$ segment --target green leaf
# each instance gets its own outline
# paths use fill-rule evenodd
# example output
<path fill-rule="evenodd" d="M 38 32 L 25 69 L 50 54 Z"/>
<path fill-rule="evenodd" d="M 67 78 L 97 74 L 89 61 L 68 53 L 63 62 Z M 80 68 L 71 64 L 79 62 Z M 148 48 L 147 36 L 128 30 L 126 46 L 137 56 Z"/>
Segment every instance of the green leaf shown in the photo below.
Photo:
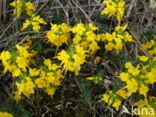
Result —
<path fill-rule="evenodd" d="M 82 93 L 84 99 L 87 104 L 91 105 L 93 102 L 91 92 L 88 86 L 85 81 L 86 80 L 80 79 L 82 78 L 77 78 L 76 80 L 78 87 L 79 85 L 80 90 Z"/>

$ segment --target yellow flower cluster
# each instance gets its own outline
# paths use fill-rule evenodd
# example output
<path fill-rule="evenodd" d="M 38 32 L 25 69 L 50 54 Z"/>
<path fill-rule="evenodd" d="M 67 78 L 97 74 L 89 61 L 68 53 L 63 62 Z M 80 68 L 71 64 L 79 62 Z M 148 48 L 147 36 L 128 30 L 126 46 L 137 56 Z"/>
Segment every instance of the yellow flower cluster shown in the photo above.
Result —
<path fill-rule="evenodd" d="M 129 42 L 135 42 L 132 37 L 126 30 L 128 25 L 126 24 L 122 26 L 120 25 L 124 14 L 124 10 L 125 2 L 122 0 L 106 0 L 102 3 L 106 5 L 106 8 L 100 13 L 103 14 L 108 15 L 109 17 L 113 15 L 116 16 L 117 22 L 118 20 L 118 24 L 115 28 L 114 32 L 110 33 L 101 34 L 101 41 L 107 41 L 107 45 L 106 43 L 105 48 L 107 51 L 117 50 L 119 50 L 123 49 L 124 45 Z"/>
<path fill-rule="evenodd" d="M 143 78 L 139 77 L 143 72 L 147 72 L 143 70 L 145 69 L 143 68 L 142 70 L 140 65 L 137 65 L 137 67 L 134 67 L 131 62 L 127 62 L 125 65 L 125 67 L 127 70 L 127 72 L 124 72 L 120 73 L 119 78 L 122 80 L 120 81 L 126 82 L 126 86 L 124 88 L 128 90 L 128 92 L 132 93 L 130 94 L 137 92 L 138 90 L 140 94 L 146 94 L 148 90 L 148 88 L 146 82 L 143 81 L 147 78 Z"/>
<path fill-rule="evenodd" d="M 146 52 L 147 54 L 151 56 L 156 55 L 156 40 L 151 40 L 148 42 L 140 45 L 142 46 L 140 47 L 141 49 L 142 50 Z"/>
<path fill-rule="evenodd" d="M 27 77 L 20 82 L 21 83 L 17 82 L 16 83 L 17 89 L 14 93 L 14 99 L 18 101 L 18 99 L 19 101 L 22 97 L 21 98 L 22 94 L 27 97 L 31 97 L 29 96 L 34 93 L 34 91 L 35 85 L 31 79 L 32 78 Z"/>
<path fill-rule="evenodd" d="M 128 62 L 125 64 L 126 72 L 121 72 L 119 76 L 116 77 L 120 78 L 120 80 L 126 83 L 125 86 L 120 89 L 116 91 L 115 90 L 115 94 L 119 96 L 121 98 L 120 101 L 125 99 L 126 98 L 130 96 L 134 93 L 137 93 L 144 96 L 145 99 L 147 99 L 149 89 L 149 85 L 152 84 L 156 83 L 156 74 L 155 76 L 156 70 L 156 57 L 152 58 L 149 58 L 145 56 L 139 56 L 140 63 L 139 63 L 135 66 L 130 62 Z M 103 100 L 107 102 L 105 103 L 109 103 L 107 101 L 107 93 L 105 93 L 103 98 L 104 98 Z M 118 108 L 120 105 L 121 104 L 118 104 Z"/>
<path fill-rule="evenodd" d="M 29 27 L 33 29 L 34 31 L 39 32 L 39 31 L 41 28 L 40 24 L 47 24 L 42 17 L 41 19 L 40 16 L 35 15 L 34 13 L 36 10 L 35 5 L 31 2 L 27 2 L 24 0 L 15 0 L 15 1 L 10 3 L 11 6 L 15 7 L 14 10 L 14 15 L 19 18 L 22 14 L 22 13 L 26 13 L 29 17 L 24 23 L 21 30 L 23 30 Z"/>
<path fill-rule="evenodd" d="M 10 3 L 10 6 L 15 7 L 14 11 L 14 15 L 19 18 L 22 14 L 22 13 L 26 13 L 27 15 L 31 16 L 36 9 L 34 4 L 30 2 L 26 2 L 25 0 L 15 0 L 15 1 Z"/>
<path fill-rule="evenodd" d="M 38 88 L 44 88 L 46 93 L 49 95 L 53 95 L 57 86 L 59 86 L 61 82 L 61 78 L 63 77 L 62 72 L 59 68 L 60 68 L 58 65 L 54 64 L 48 59 L 44 60 L 44 65 L 41 66 L 41 68 L 32 68 L 30 67 L 35 65 L 35 61 L 32 59 L 36 54 L 37 52 L 33 50 L 30 50 L 30 48 L 32 41 L 28 40 L 28 41 L 20 45 L 17 45 L 15 50 L 11 51 L 5 51 L 1 52 L 0 56 L 0 60 L 1 60 L 4 67 L 4 72 L 6 73 L 7 71 L 11 72 L 13 77 L 18 77 L 18 81 L 16 83 L 17 90 L 14 93 L 14 97 L 17 101 L 22 98 L 22 94 L 23 95 L 27 97 L 31 97 L 29 96 L 34 93 L 34 89 L 37 87 Z"/>
<path fill-rule="evenodd" d="M 107 105 L 114 107 L 117 111 L 119 109 L 119 105 L 120 106 L 122 101 L 121 100 L 120 96 L 118 96 L 115 92 L 111 91 L 108 92 L 104 94 L 103 95 L 102 100 L 107 103 L 109 104 Z"/>
<path fill-rule="evenodd" d="M 23 30 L 29 27 L 31 27 L 34 31 L 39 32 L 39 31 L 41 28 L 40 24 L 47 24 L 42 17 L 41 19 L 40 16 L 37 16 L 33 14 L 32 13 L 31 17 L 24 22 L 21 30 Z"/>
<path fill-rule="evenodd" d="M 13 115 L 9 113 L 5 112 L 0 112 L 0 117 L 13 117 Z"/>
<path fill-rule="evenodd" d="M 125 43 L 130 42 L 135 42 L 130 34 L 126 31 L 127 25 L 123 25 L 125 26 L 117 26 L 116 25 L 115 30 L 114 32 L 110 34 L 110 33 L 101 34 L 101 40 L 104 41 L 108 41 L 106 45 L 105 44 L 105 49 L 108 51 L 117 50 L 121 50 L 125 44 Z"/>
<path fill-rule="evenodd" d="M 41 64 L 39 68 L 38 69 L 38 65 L 35 69 L 34 66 L 36 66 L 36 64 L 33 58 L 36 54 L 37 52 L 29 49 L 31 45 L 32 41 L 28 40 L 28 41 L 20 45 L 17 45 L 15 50 L 11 51 L 12 52 L 6 51 L 1 52 L 0 56 L 0 60 L 2 60 L 2 63 L 4 67 L 4 72 L 6 73 L 7 71 L 11 72 L 13 77 L 18 77 L 16 84 L 17 89 L 16 90 L 14 93 L 14 97 L 17 101 L 21 99 L 23 95 L 27 97 L 30 97 L 31 94 L 34 94 L 34 89 L 36 88 L 40 88 L 45 89 L 45 92 L 49 95 L 54 95 L 57 85 L 58 87 L 61 83 L 61 79 L 63 78 L 62 71 L 60 68 L 60 66 L 54 63 L 49 59 L 45 59 L 42 66 Z M 80 52 L 78 51 L 77 51 L 78 53 Z"/>
<path fill-rule="evenodd" d="M 44 88 L 46 93 L 51 96 L 54 95 L 56 88 L 56 87 L 60 85 L 62 80 L 61 79 L 63 78 L 63 74 L 61 73 L 63 73 L 59 66 L 57 64 L 53 63 L 52 62 L 50 59 L 45 59 L 44 62 L 44 66 L 41 67 L 41 69 L 39 69 L 40 73 L 38 77 L 35 81 L 35 85 L 36 84 L 38 88 Z"/>
<path fill-rule="evenodd" d="M 59 25 L 55 24 L 51 26 L 51 30 L 49 32 L 48 31 L 46 36 L 48 39 L 48 41 L 56 46 L 62 46 L 62 44 L 66 43 L 66 45 L 70 38 L 70 26 L 67 25 L 69 24 L 64 23 Z"/>
<path fill-rule="evenodd" d="M 47 37 L 49 42 L 58 47 L 62 46 L 64 44 L 68 44 L 68 45 L 67 49 L 63 50 L 60 51 L 55 58 L 57 58 L 60 62 L 61 60 L 61 65 L 67 72 L 67 70 L 73 72 L 77 75 L 80 70 L 82 64 L 84 64 L 86 60 L 86 57 L 95 53 L 97 53 L 95 52 L 101 48 L 98 45 L 98 41 L 100 41 L 100 35 L 97 34 L 93 31 L 96 31 L 98 28 L 92 24 L 84 24 L 80 23 L 73 27 L 71 27 L 67 24 L 64 23 L 59 25 L 53 24 L 50 31 L 47 32 L 46 37 Z"/>
<path fill-rule="evenodd" d="M 40 66 L 40 68 L 28 68 L 30 69 L 26 72 L 22 74 L 21 79 L 22 79 L 21 81 L 16 83 L 17 89 L 14 93 L 14 97 L 17 101 L 21 99 L 22 98 L 22 94 L 27 97 L 30 97 L 31 94 L 34 94 L 34 89 L 36 88 L 40 88 L 45 89 L 45 93 L 46 93 L 51 96 L 54 95 L 56 88 L 61 84 L 61 80 L 63 77 L 62 73 L 63 73 L 58 65 L 53 63 L 52 62 L 50 59 L 45 59 L 43 65 Z"/>
<path fill-rule="evenodd" d="M 80 23 L 73 27 L 68 26 L 67 24 L 63 23 L 64 24 L 56 25 L 57 24 L 52 25 L 51 30 L 49 32 L 48 31 L 46 36 L 48 39 L 48 41 L 56 46 L 62 46 L 62 44 L 66 43 L 67 45 L 67 42 L 71 42 L 74 45 L 79 45 L 85 49 L 89 50 L 92 54 L 96 52 L 99 48 L 100 49 L 97 43 L 100 39 L 100 35 L 95 34 L 94 31 L 95 31 L 99 28 L 96 27 L 92 24 L 88 24 L 88 25 Z M 72 40 L 70 40 L 71 38 L 71 33 L 75 35 L 74 36 Z"/>
<path fill-rule="evenodd" d="M 96 52 L 96 51 L 100 49 L 100 48 L 97 43 L 97 41 L 101 40 L 100 39 L 100 35 L 97 35 L 93 32 L 96 31 L 98 28 L 92 24 L 84 24 L 80 23 L 78 24 L 71 29 L 72 33 L 74 34 L 73 43 L 75 45 L 79 45 L 85 49 L 89 50 L 92 54 Z"/>
<path fill-rule="evenodd" d="M 28 49 L 29 49 L 31 44 L 30 43 L 32 42 L 27 42 L 29 43 L 26 43 L 22 45 L 18 45 L 16 46 L 16 50 L 14 51 L 8 52 L 10 51 L 5 51 L 1 52 L 0 56 L 0 60 L 1 60 L 4 67 L 4 73 L 8 72 L 7 71 L 11 72 L 13 77 L 17 77 L 21 75 L 23 71 L 24 73 L 26 70 L 26 68 L 28 68 L 30 64 L 34 63 L 33 59 L 32 59 L 36 54 L 36 52 L 32 50 L 32 51 L 29 52 Z"/>
<path fill-rule="evenodd" d="M 85 63 L 86 58 L 87 54 L 86 56 L 87 51 L 82 48 L 81 46 L 77 45 L 76 46 L 72 47 L 74 46 L 70 46 L 67 50 L 62 50 L 61 53 L 60 51 L 56 57 L 57 59 L 61 61 L 61 65 L 63 65 L 63 68 L 66 70 L 68 70 L 72 72 L 75 72 L 75 74 L 79 74 L 78 73 L 80 70 L 80 66 Z"/>
<path fill-rule="evenodd" d="M 124 88 L 127 88 L 129 91 L 134 92 L 138 91 L 141 95 L 146 95 L 149 89 L 148 90 L 148 85 L 151 84 L 155 83 L 156 82 L 156 78 L 155 74 L 156 70 L 156 66 L 150 66 L 156 62 L 155 58 L 152 59 L 147 62 L 149 63 L 146 63 L 146 65 L 141 66 L 141 64 L 138 64 L 137 67 L 134 67 L 131 62 L 127 62 L 125 65 L 125 69 L 126 68 L 129 70 L 126 72 L 122 72 L 119 77 L 121 80 L 127 83 L 127 86 Z M 135 87 L 136 88 L 132 87 L 132 83 L 129 82 L 132 82 L 133 79 L 133 86 L 135 83 Z"/>
<path fill-rule="evenodd" d="M 124 14 L 124 12 L 125 2 L 122 0 L 106 0 L 102 3 L 106 5 L 106 8 L 101 12 L 102 16 L 104 14 L 109 16 L 109 17 L 113 15 L 117 17 L 116 18 L 119 24 L 120 24 L 121 21 Z"/>

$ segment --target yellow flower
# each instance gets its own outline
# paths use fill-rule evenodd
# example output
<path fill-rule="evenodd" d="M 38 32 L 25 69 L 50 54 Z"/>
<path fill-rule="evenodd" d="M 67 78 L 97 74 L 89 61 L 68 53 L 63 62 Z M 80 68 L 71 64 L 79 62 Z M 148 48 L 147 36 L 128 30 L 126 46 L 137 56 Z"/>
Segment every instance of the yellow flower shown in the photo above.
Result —
<path fill-rule="evenodd" d="M 44 61 L 44 65 L 48 67 L 49 70 L 56 71 L 59 67 L 60 69 L 60 66 L 56 64 L 52 63 L 53 62 L 49 59 L 45 59 Z"/>
<path fill-rule="evenodd" d="M 17 67 L 14 65 L 9 64 L 11 63 L 6 62 L 4 64 L 3 62 L 4 69 L 4 73 L 8 72 L 7 71 L 11 72 L 15 70 Z"/>
<path fill-rule="evenodd" d="M 130 68 L 129 70 L 128 68 L 128 73 L 132 74 L 134 76 L 138 76 L 140 74 L 140 70 L 136 68 Z"/>
<path fill-rule="evenodd" d="M 31 62 L 32 64 L 33 62 L 32 58 L 35 54 L 35 52 L 34 51 L 28 52 L 28 50 L 26 50 L 30 47 L 28 45 L 27 47 L 25 43 L 25 46 L 20 45 L 16 45 L 16 49 L 17 49 L 15 53 L 14 51 L 11 55 L 11 53 L 7 51 L 3 51 L 0 56 L 0 58 L 2 61 L 4 68 L 4 73 L 8 72 L 7 71 L 11 72 L 13 77 L 17 77 L 21 75 L 24 70 L 25 73 L 26 69 L 27 68 L 28 68 Z"/>
<path fill-rule="evenodd" d="M 20 17 L 22 14 L 23 13 L 27 12 L 25 13 L 30 16 L 31 16 L 36 9 L 34 4 L 30 2 L 26 2 L 25 0 L 15 0 L 15 1 L 10 3 L 10 6 L 15 7 L 14 11 L 14 15 L 17 17 Z"/>
<path fill-rule="evenodd" d="M 138 89 L 138 84 L 136 80 L 132 79 L 130 80 L 129 80 L 125 83 L 127 83 L 126 88 L 127 88 L 129 92 L 135 93 Z"/>
<path fill-rule="evenodd" d="M 15 0 L 15 1 L 10 3 L 10 6 L 15 7 L 14 11 L 14 15 L 17 17 L 21 17 L 20 16 L 22 12 L 23 1 L 21 0 Z"/>
<path fill-rule="evenodd" d="M 32 26 L 33 30 L 37 32 L 39 32 L 39 31 L 41 28 L 40 24 L 47 24 L 42 17 L 41 19 L 40 16 L 36 16 L 33 14 L 32 13 L 31 17 L 24 22 L 21 30 L 23 30 L 29 27 L 30 26 Z"/>
<path fill-rule="evenodd" d="M 126 24 L 122 26 L 119 25 L 115 27 L 115 31 L 118 32 L 123 32 L 127 29 L 128 25 L 129 24 Z"/>
<path fill-rule="evenodd" d="M 0 112 L 0 117 L 13 117 L 13 115 L 7 112 Z"/>
<path fill-rule="evenodd" d="M 140 100 L 138 101 L 133 104 L 134 106 L 138 106 L 143 107 L 148 104 L 148 101 L 146 100 Z"/>
<path fill-rule="evenodd" d="M 72 47 L 72 46 L 68 48 L 68 49 L 67 51 L 63 50 L 60 52 L 58 54 L 55 58 L 56 58 L 62 62 L 61 64 L 63 65 L 63 68 L 72 72 L 75 72 L 75 74 L 78 74 L 78 72 L 80 69 L 80 65 L 82 65 L 85 61 L 87 54 L 86 56 L 87 51 L 86 51 L 81 47 L 78 45 L 74 47 Z"/>
<path fill-rule="evenodd" d="M 100 48 L 97 43 L 98 42 L 93 41 L 93 42 L 89 44 L 89 50 L 93 53 L 94 53 L 98 50 L 100 49 Z"/>
<path fill-rule="evenodd" d="M 52 62 L 50 59 L 45 59 L 44 62 L 45 65 L 49 67 L 51 66 Z"/>
<path fill-rule="evenodd" d="M 50 87 L 46 88 L 45 92 L 49 95 L 51 96 L 54 95 L 56 89 L 53 87 Z"/>
<path fill-rule="evenodd" d="M 114 49 L 114 46 L 115 44 L 111 42 L 109 42 L 105 45 L 105 49 L 108 51 L 110 51 Z"/>
<path fill-rule="evenodd" d="M 139 88 L 139 93 L 142 95 L 146 95 L 149 89 L 147 88 L 149 87 L 142 84 Z"/>
<path fill-rule="evenodd" d="M 39 32 L 40 28 L 41 30 L 41 25 L 40 27 L 39 22 L 32 22 L 31 24 L 33 28 L 34 31 Z"/>
<path fill-rule="evenodd" d="M 38 76 L 40 72 L 41 71 L 35 68 L 31 69 L 33 68 L 29 68 L 29 74 L 32 76 Z"/>
<path fill-rule="evenodd" d="M 92 24 L 84 24 L 80 23 L 78 24 L 72 28 L 71 29 L 72 33 L 74 34 L 73 43 L 75 45 L 79 45 L 85 49 L 85 50 L 89 50 L 91 53 L 92 54 L 93 54 L 98 50 L 101 48 L 99 47 L 97 41 L 100 40 L 100 35 L 97 35 L 93 32 L 96 31 L 98 28 Z"/>
<path fill-rule="evenodd" d="M 2 51 L 2 53 L 0 55 L 0 60 L 5 61 L 9 60 L 11 57 L 11 53 L 8 51 Z"/>
<path fill-rule="evenodd" d="M 26 97 L 30 97 L 30 95 L 34 93 L 34 90 L 35 86 L 31 79 L 30 78 L 26 78 L 26 81 L 22 81 L 21 83 L 16 82 L 17 90 L 14 94 L 15 94 L 14 98 L 18 101 L 20 99 L 22 94 L 26 96 Z"/>
<path fill-rule="evenodd" d="M 119 76 L 118 76 L 121 80 L 126 82 L 126 81 L 130 80 L 130 75 L 128 73 L 122 72 L 122 74 L 121 72 Z"/>
<path fill-rule="evenodd" d="M 115 31 L 110 34 L 110 33 L 101 34 L 101 41 L 107 41 L 106 46 L 105 44 L 105 48 L 107 51 L 116 50 L 121 50 L 124 46 L 126 43 L 131 42 L 135 42 L 130 34 L 126 31 L 127 25 L 128 24 L 124 24 L 126 25 L 120 26 L 119 25 L 115 27 Z"/>
<path fill-rule="evenodd" d="M 63 50 L 57 54 L 59 55 L 57 56 L 58 60 L 61 60 L 62 62 L 63 63 L 61 64 L 66 63 L 69 61 L 70 57 L 70 55 L 64 50 Z"/>
<path fill-rule="evenodd" d="M 101 12 L 102 16 L 104 14 L 109 16 L 109 17 L 113 15 L 116 16 L 117 21 L 120 23 L 124 14 L 124 12 L 125 2 L 122 0 L 115 1 L 113 0 L 106 0 L 102 3 L 106 5 L 106 8 Z"/>
<path fill-rule="evenodd" d="M 30 2 L 26 2 L 26 11 L 27 15 L 31 16 L 36 9 L 34 4 Z"/>
<path fill-rule="evenodd" d="M 80 35 L 81 35 L 86 31 L 86 27 L 85 29 L 84 24 L 80 23 L 78 24 L 74 27 L 71 29 L 73 33 Z"/>
<path fill-rule="evenodd" d="M 47 32 L 46 36 L 48 39 L 48 41 L 56 46 L 62 46 L 62 44 L 67 43 L 69 41 L 70 37 L 70 28 L 68 24 L 63 23 L 63 24 L 58 25 L 56 24 L 52 25 L 51 30 L 52 31 Z"/>
<path fill-rule="evenodd" d="M 133 69 L 134 68 L 131 62 L 126 62 L 125 64 L 125 68 L 129 69 Z"/>
<path fill-rule="evenodd" d="M 109 102 L 109 100 L 110 96 L 107 94 L 103 94 L 102 100 L 107 103 Z"/>
<path fill-rule="evenodd" d="M 115 93 L 124 99 L 131 95 L 131 93 L 126 91 L 124 88 L 123 88 L 119 90 Z"/>
<path fill-rule="evenodd" d="M 95 59 L 96 62 L 100 62 L 101 59 L 103 59 L 99 56 L 96 56 Z"/>
<path fill-rule="evenodd" d="M 154 71 L 152 70 L 151 72 L 147 72 L 144 76 L 146 78 L 147 78 L 146 82 L 151 84 L 155 82 L 156 82 L 156 77 L 155 73 L 156 73 L 154 69 Z"/>
<path fill-rule="evenodd" d="M 18 90 L 13 93 L 14 94 L 14 98 L 17 102 L 18 101 L 22 98 L 21 93 L 22 92 L 19 92 Z"/>
<path fill-rule="evenodd" d="M 104 1 L 103 4 L 106 4 L 106 8 L 101 12 L 102 16 L 104 14 L 109 15 L 109 17 L 115 14 L 116 12 L 116 10 L 117 4 L 111 0 L 106 0 L 108 1 Z"/>
<path fill-rule="evenodd" d="M 19 69 L 16 65 L 12 65 L 9 60 L 10 60 L 12 56 L 10 52 L 8 51 L 3 51 L 0 55 L 0 61 L 1 59 L 4 67 L 4 73 L 8 72 L 7 71 L 11 72 L 13 77 L 16 77 L 21 75 L 21 72 L 20 67 Z"/>
<path fill-rule="evenodd" d="M 112 105 L 112 107 L 113 107 L 117 110 L 118 110 L 120 105 L 121 105 L 121 101 L 120 97 L 116 94 L 116 92 L 111 91 L 107 92 L 109 93 L 103 94 L 102 100 L 107 103 L 109 104 L 107 105 Z"/>
<path fill-rule="evenodd" d="M 16 68 L 12 70 L 12 75 L 13 77 L 17 77 L 21 75 L 22 73 L 20 69 L 18 68 Z"/>
<path fill-rule="evenodd" d="M 145 56 L 138 56 L 139 60 L 140 60 L 144 62 L 148 61 L 149 57 Z"/>
<path fill-rule="evenodd" d="M 24 88 L 22 92 L 23 92 L 23 93 L 26 97 L 30 97 L 30 95 L 34 93 L 34 90 L 35 86 L 31 79 L 27 78 L 26 80 L 27 80 L 24 84 Z"/>
<path fill-rule="evenodd" d="M 29 59 L 28 59 L 24 57 L 17 57 L 16 62 L 18 67 L 22 69 L 24 71 L 26 71 L 26 67 L 30 66 L 29 65 Z"/>
<path fill-rule="evenodd" d="M 112 107 L 116 108 L 116 110 L 118 110 L 120 105 L 121 105 L 121 100 L 117 99 L 113 102 Z"/>
<path fill-rule="evenodd" d="M 124 14 L 124 12 L 125 2 L 123 0 L 119 0 L 121 1 L 118 3 L 116 17 L 117 21 L 120 22 L 121 21 Z"/>
<path fill-rule="evenodd" d="M 45 59 L 44 62 L 43 66 L 42 66 L 40 70 L 39 68 L 40 73 L 37 79 L 35 79 L 35 83 L 38 88 L 44 88 L 45 90 L 44 89 L 45 93 L 46 93 L 51 96 L 54 95 L 55 91 L 58 86 L 60 86 L 63 76 L 62 73 L 63 73 L 59 66 L 58 65 L 53 63 L 50 59 Z"/>
<path fill-rule="evenodd" d="M 142 50 L 146 52 L 147 52 L 148 55 L 153 55 L 151 56 L 156 55 L 156 48 L 155 43 L 156 45 L 156 40 L 151 40 L 148 42 L 140 45 L 142 46 L 140 46 L 141 50 Z"/>
<path fill-rule="evenodd" d="M 27 58 L 25 57 L 30 57 L 32 55 L 28 52 L 27 48 L 28 50 L 29 46 L 25 46 L 25 47 L 21 45 L 16 45 L 17 50 L 20 56 L 24 57 Z"/>
<path fill-rule="evenodd" d="M 47 83 L 45 79 L 41 77 L 42 78 L 38 78 L 35 80 L 35 84 L 36 84 L 38 88 L 42 88 L 46 87 Z"/>
<path fill-rule="evenodd" d="M 116 44 L 114 48 L 116 50 L 121 50 L 123 47 L 124 46 L 121 40 L 116 38 L 118 41 L 117 43 L 116 41 Z M 120 41 L 119 42 L 119 40 L 120 40 Z"/>

